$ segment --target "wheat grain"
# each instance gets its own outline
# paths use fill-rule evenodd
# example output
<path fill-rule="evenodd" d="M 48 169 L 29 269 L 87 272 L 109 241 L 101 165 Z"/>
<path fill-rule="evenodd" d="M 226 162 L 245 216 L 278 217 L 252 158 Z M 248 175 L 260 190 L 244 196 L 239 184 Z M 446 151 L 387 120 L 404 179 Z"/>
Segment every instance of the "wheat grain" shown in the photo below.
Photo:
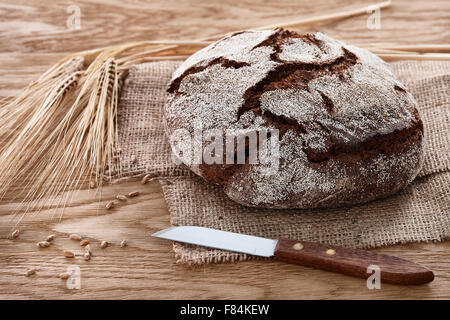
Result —
<path fill-rule="evenodd" d="M 80 241 L 82 239 L 81 236 L 80 236 L 77 234 L 71 234 L 69 237 L 70 239 L 76 241 Z"/>
<path fill-rule="evenodd" d="M 50 246 L 50 242 L 46 241 L 41 241 L 37 243 L 37 245 L 39 248 L 43 248 L 48 247 Z"/>
<path fill-rule="evenodd" d="M 83 255 L 84 259 L 84 260 L 89 261 L 91 258 L 91 254 L 88 252 L 87 252 Z"/>
<path fill-rule="evenodd" d="M 110 201 L 106 204 L 105 208 L 108 210 L 111 209 L 115 206 L 115 202 L 114 201 Z"/>
<path fill-rule="evenodd" d="M 28 277 L 35 274 L 36 273 L 36 269 L 34 268 L 30 268 L 32 269 L 27 270 L 25 274 L 27 277 Z"/>
<path fill-rule="evenodd" d="M 52 235 L 47 236 L 46 241 L 48 242 L 52 242 L 54 240 L 55 236 L 55 235 L 52 234 Z"/>
<path fill-rule="evenodd" d="M 127 197 L 124 195 L 120 194 L 116 196 L 117 199 L 121 201 L 127 201 Z"/>
<path fill-rule="evenodd" d="M 141 181 L 141 184 L 146 184 L 149 180 L 151 176 L 151 175 L 148 174 L 144 176 Z"/>
<path fill-rule="evenodd" d="M 109 243 L 106 241 L 102 241 L 100 245 L 100 248 L 104 249 L 104 248 L 108 247 Z"/>
<path fill-rule="evenodd" d="M 85 246 L 89 244 L 90 242 L 90 240 L 86 239 L 84 239 L 80 241 L 80 245 L 83 246 Z"/>
<path fill-rule="evenodd" d="M 125 239 L 121 241 L 120 247 L 122 247 L 122 248 L 127 246 L 128 245 L 127 240 L 125 240 Z"/>
<path fill-rule="evenodd" d="M 62 273 L 60 273 L 59 276 L 60 279 L 65 280 L 69 278 L 70 276 L 70 274 L 66 272 Z"/>
<path fill-rule="evenodd" d="M 134 191 L 129 193 L 128 192 L 128 197 L 135 197 L 139 195 L 140 194 L 139 191 Z"/>
<path fill-rule="evenodd" d="M 89 244 L 84 247 L 85 249 L 85 253 L 89 253 L 90 256 L 93 256 L 93 253 L 91 249 L 91 247 Z"/>
<path fill-rule="evenodd" d="M 75 256 L 75 254 L 71 251 L 64 251 L 64 256 L 67 258 L 74 258 Z"/>
<path fill-rule="evenodd" d="M 14 239 L 18 238 L 19 234 L 20 234 L 20 230 L 18 229 L 17 229 L 13 231 L 11 235 L 11 238 Z"/>

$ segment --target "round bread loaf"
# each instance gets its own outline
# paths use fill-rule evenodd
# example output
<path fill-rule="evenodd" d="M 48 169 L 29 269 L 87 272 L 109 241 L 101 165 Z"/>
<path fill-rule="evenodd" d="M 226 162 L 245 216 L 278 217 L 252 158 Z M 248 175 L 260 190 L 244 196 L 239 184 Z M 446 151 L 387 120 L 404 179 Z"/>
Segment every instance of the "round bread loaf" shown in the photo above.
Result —
<path fill-rule="evenodd" d="M 415 178 L 423 164 L 423 125 L 416 108 L 416 103 L 412 96 L 394 76 L 386 63 L 370 52 L 333 39 L 322 33 L 304 35 L 281 29 L 266 31 L 239 32 L 212 44 L 187 59 L 175 72 L 168 88 L 168 100 L 164 109 L 166 131 L 175 154 L 196 173 L 208 181 L 222 185 L 229 198 L 243 205 L 276 208 L 307 208 L 332 207 L 357 204 L 388 196 L 403 188 Z M 255 161 L 250 138 L 244 138 L 244 160 L 229 162 L 238 152 L 238 142 L 229 144 L 226 137 L 240 136 L 250 130 L 258 133 L 258 153 L 276 137 L 278 142 L 276 152 L 278 163 L 275 171 L 265 163 Z M 208 139 L 208 132 L 227 132 L 223 139 Z M 205 161 L 204 155 L 215 156 L 223 151 L 223 155 L 215 158 L 223 161 Z M 204 141 L 214 142 L 216 147 L 212 149 Z"/>

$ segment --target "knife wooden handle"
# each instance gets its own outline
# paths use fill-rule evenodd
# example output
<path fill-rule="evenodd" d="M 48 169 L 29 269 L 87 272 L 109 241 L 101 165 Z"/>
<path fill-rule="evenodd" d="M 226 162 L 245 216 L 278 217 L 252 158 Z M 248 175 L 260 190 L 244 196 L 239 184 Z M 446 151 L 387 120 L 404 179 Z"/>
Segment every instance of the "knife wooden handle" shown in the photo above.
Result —
<path fill-rule="evenodd" d="M 367 267 L 374 265 L 380 267 L 380 275 L 381 282 L 394 284 L 411 285 L 423 284 L 430 282 L 434 279 L 434 275 L 432 271 L 422 265 L 403 259 L 396 257 L 363 250 L 340 247 L 305 241 L 297 241 L 283 238 L 279 239 L 274 254 L 275 259 L 286 262 L 319 269 L 335 272 L 367 279 L 371 274 L 367 273 Z"/>

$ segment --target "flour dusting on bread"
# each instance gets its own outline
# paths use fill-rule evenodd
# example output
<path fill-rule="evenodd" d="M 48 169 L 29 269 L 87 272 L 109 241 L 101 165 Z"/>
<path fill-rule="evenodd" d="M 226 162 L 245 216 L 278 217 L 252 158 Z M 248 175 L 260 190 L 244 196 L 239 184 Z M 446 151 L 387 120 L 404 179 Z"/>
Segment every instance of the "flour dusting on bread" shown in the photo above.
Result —
<path fill-rule="evenodd" d="M 208 46 L 186 60 L 174 74 L 168 89 L 169 96 L 165 109 L 166 129 L 169 136 L 177 129 L 184 129 L 193 134 L 195 130 L 227 130 L 237 135 L 244 129 L 258 130 L 262 128 L 278 129 L 280 133 L 280 164 L 276 175 L 266 175 L 264 166 L 249 164 L 221 165 L 197 164 L 191 166 L 192 170 L 209 181 L 220 183 L 230 198 L 244 205 L 279 208 L 307 208 L 340 206 L 365 202 L 395 193 L 414 179 L 423 163 L 423 130 L 414 99 L 394 76 L 386 63 L 368 51 L 349 45 L 320 33 L 302 35 L 289 31 L 278 29 L 269 31 L 252 31 L 235 34 Z"/>

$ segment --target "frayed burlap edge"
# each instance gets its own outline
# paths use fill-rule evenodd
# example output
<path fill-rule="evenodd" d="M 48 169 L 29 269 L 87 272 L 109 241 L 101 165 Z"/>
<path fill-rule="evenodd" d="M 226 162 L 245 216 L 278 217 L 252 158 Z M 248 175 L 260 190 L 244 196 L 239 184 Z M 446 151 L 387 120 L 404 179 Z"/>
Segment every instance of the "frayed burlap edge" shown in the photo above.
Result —
<path fill-rule="evenodd" d="M 450 187 L 447 182 L 450 178 L 450 172 L 433 174 L 418 179 L 409 186 L 394 196 L 365 204 L 345 208 L 306 210 L 278 210 L 243 207 L 222 196 L 221 188 L 206 182 L 199 178 L 165 178 L 160 180 L 171 217 L 171 225 L 193 225 L 271 238 L 287 237 L 307 241 L 311 241 L 356 248 L 373 248 L 392 245 L 398 243 L 444 241 L 450 237 L 450 213 L 448 201 L 450 197 Z M 245 260 L 252 256 L 190 245 L 175 243 L 173 248 L 179 263 L 197 264 Z M 433 193 L 437 189 L 440 193 Z"/>

